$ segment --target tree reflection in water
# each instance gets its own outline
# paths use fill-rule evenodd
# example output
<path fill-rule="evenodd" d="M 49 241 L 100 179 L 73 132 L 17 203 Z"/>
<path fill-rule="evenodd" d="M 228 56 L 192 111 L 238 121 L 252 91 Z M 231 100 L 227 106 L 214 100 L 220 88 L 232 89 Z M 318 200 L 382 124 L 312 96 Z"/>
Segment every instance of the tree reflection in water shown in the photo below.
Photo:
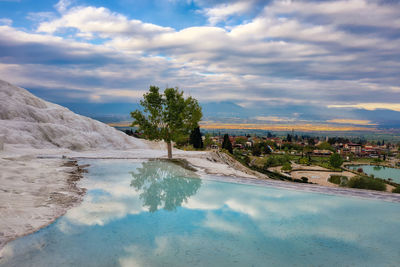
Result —
<path fill-rule="evenodd" d="M 133 179 L 131 182 L 131 186 L 135 188 L 140 194 L 140 198 L 143 202 L 143 206 L 148 207 L 150 212 L 154 212 L 161 208 L 169 211 L 173 211 L 182 204 L 183 201 L 187 202 L 190 196 L 195 195 L 201 185 L 201 179 L 193 172 L 171 163 L 163 161 L 150 161 L 142 163 L 142 167 L 131 173 Z"/>
<path fill-rule="evenodd" d="M 373 170 L 378 171 L 379 171 L 383 168 L 380 166 L 375 166 L 374 165 Z"/>

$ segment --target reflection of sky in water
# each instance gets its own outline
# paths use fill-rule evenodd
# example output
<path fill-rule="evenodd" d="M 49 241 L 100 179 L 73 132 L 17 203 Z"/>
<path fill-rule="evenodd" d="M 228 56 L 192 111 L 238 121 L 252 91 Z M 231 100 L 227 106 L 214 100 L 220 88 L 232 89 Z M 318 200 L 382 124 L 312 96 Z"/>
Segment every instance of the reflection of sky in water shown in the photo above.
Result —
<path fill-rule="evenodd" d="M 387 167 L 382 166 L 368 165 L 349 165 L 348 168 L 355 170 L 362 168 L 365 173 L 369 175 L 373 175 L 378 178 L 387 179 L 391 178 L 394 182 L 399 183 L 400 183 L 400 169 Z"/>
<path fill-rule="evenodd" d="M 400 241 L 396 234 L 400 225 L 400 204 L 293 191 L 264 187 L 200 180 L 191 173 L 170 163 L 150 162 L 144 163 L 128 161 L 104 160 L 91 162 L 90 176 L 81 183 L 89 190 L 84 202 L 78 207 L 72 209 L 55 223 L 35 234 L 16 240 L 5 247 L 0 265 L 9 266 L 210 266 L 264 266 L 269 265 L 296 266 L 396 266 L 400 258 Z"/>

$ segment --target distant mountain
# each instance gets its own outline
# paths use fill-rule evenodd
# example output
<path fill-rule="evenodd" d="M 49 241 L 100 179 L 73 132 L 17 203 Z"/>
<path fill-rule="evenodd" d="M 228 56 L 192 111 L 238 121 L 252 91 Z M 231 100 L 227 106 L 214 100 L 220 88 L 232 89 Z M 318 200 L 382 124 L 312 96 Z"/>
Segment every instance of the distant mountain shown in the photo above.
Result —
<path fill-rule="evenodd" d="M 232 102 L 224 101 L 220 102 L 215 102 L 201 103 L 202 110 L 205 117 L 236 117 L 245 118 L 249 116 L 251 112 L 251 111 L 240 106 Z"/>
<path fill-rule="evenodd" d="M 249 107 L 243 107 L 233 102 L 227 101 L 222 101 L 218 102 L 206 102 L 200 103 L 203 113 L 203 120 L 207 120 L 222 121 L 232 123 L 254 123 L 257 117 L 270 117 L 283 118 L 282 123 L 301 121 L 323 123 L 328 120 L 337 119 L 370 120 L 373 123 L 377 123 L 379 128 L 385 129 L 400 128 L 400 112 L 386 109 L 372 110 L 349 108 L 328 108 L 323 106 L 301 105 L 282 105 L 278 104 L 274 105 L 256 105 Z M 140 105 L 136 103 L 58 103 L 81 115 L 88 116 L 106 123 L 126 121 L 131 121 L 130 112 L 136 109 L 141 109 Z"/>

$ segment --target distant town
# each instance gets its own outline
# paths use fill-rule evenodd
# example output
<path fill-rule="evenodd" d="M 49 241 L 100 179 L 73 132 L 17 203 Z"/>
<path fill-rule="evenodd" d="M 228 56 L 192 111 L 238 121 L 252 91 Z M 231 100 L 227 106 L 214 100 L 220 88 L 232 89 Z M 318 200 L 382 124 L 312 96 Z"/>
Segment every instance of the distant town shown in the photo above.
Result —
<path fill-rule="evenodd" d="M 313 136 L 292 131 L 284 134 L 271 132 L 246 134 L 225 133 L 221 130 L 200 132 L 199 127 L 188 136 L 184 137 L 175 143 L 175 147 L 184 150 L 205 150 L 212 151 L 220 156 L 227 158 L 227 163 L 232 158 L 250 170 L 273 179 L 302 183 L 309 183 L 332 187 L 347 187 L 392 192 L 396 193 L 400 191 L 400 143 L 383 139 L 368 140 L 361 136 L 355 137 Z M 120 129 L 129 135 L 142 138 L 142 134 L 131 128 Z"/>
<path fill-rule="evenodd" d="M 268 131 L 265 135 L 250 134 L 242 135 L 228 134 L 229 140 L 234 150 L 238 150 L 245 153 L 250 153 L 256 156 L 272 154 L 308 155 L 319 156 L 329 156 L 335 152 L 339 154 L 346 160 L 352 160 L 358 158 L 366 158 L 386 160 L 396 160 L 396 157 L 400 155 L 400 143 L 382 140 L 370 140 L 360 137 L 354 138 L 302 135 L 293 133 L 283 136 L 279 136 Z M 220 131 L 202 133 L 201 137 L 204 145 L 201 149 L 222 149 L 225 132 Z M 191 149 L 190 138 L 184 138 L 181 142 L 177 142 L 176 146 L 185 149 Z M 142 137 L 140 133 L 134 131 L 133 129 L 120 129 L 129 135 L 138 137 Z"/>

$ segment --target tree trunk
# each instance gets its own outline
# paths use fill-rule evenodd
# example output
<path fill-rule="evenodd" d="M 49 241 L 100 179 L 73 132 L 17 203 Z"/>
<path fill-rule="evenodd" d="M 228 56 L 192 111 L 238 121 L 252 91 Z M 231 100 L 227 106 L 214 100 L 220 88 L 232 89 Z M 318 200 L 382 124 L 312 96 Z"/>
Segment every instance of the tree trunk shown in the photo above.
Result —
<path fill-rule="evenodd" d="M 168 141 L 167 143 L 168 155 L 168 159 L 172 159 L 172 146 L 171 141 Z"/>

